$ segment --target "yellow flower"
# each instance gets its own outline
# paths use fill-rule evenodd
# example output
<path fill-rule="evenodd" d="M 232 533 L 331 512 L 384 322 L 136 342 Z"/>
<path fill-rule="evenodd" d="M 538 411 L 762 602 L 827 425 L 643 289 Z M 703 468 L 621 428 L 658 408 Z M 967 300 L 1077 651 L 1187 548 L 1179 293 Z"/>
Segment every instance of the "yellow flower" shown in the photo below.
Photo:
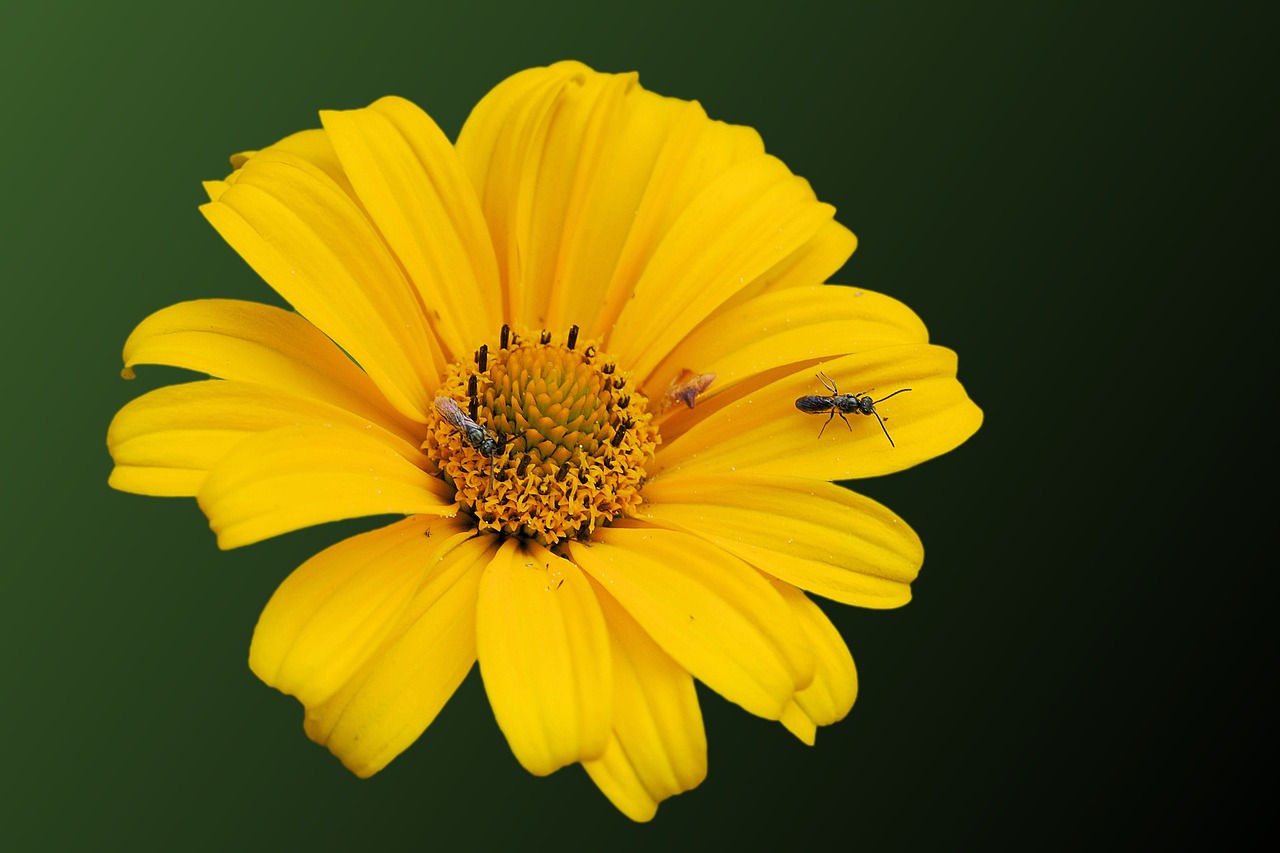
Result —
<path fill-rule="evenodd" d="M 252 671 L 305 706 L 305 731 L 361 777 L 374 774 L 422 734 L 475 663 L 513 754 L 534 775 L 579 762 L 614 805 L 634 820 L 650 820 L 661 800 L 699 785 L 706 773 L 706 742 L 693 679 L 812 744 L 816 728 L 844 718 L 856 696 L 854 661 L 837 631 L 805 593 L 875 609 L 904 605 L 923 556 L 918 536 L 889 510 L 830 481 L 890 474 L 953 449 L 979 428 L 981 414 L 956 379 L 956 355 L 928 342 L 925 327 L 907 307 L 880 293 L 823 284 L 854 251 L 855 238 L 749 128 L 711 121 L 699 105 L 646 92 L 633 74 L 608 75 L 568 61 L 515 74 L 481 100 L 453 145 L 423 111 L 401 98 L 385 97 L 365 109 L 321 113 L 322 126 L 232 158 L 233 173 L 207 185 L 209 223 L 298 313 L 249 302 L 207 299 L 172 305 L 143 320 L 124 345 L 125 376 L 138 364 L 169 364 L 217 377 L 153 390 L 123 407 L 109 427 L 113 487 L 138 494 L 195 497 L 224 549 L 337 519 L 394 513 L 406 518 L 333 545 L 286 578 L 261 615 L 249 652 Z"/>

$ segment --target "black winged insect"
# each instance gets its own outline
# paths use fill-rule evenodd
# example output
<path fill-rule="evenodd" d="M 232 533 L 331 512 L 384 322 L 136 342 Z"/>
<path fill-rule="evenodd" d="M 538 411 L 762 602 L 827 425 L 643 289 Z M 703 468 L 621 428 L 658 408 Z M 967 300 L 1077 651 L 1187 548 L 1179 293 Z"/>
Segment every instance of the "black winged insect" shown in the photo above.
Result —
<path fill-rule="evenodd" d="M 831 393 L 827 395 L 806 395 L 795 400 L 795 407 L 806 414 L 816 414 L 829 413 L 829 417 L 820 430 L 819 438 L 833 417 L 838 414 L 852 432 L 851 426 L 845 415 L 850 414 L 875 415 L 891 445 L 896 447 L 875 406 L 889 398 L 912 389 L 906 387 L 874 401 L 865 391 L 858 394 L 840 394 L 835 382 L 824 373 L 820 373 L 816 376 Z"/>
<path fill-rule="evenodd" d="M 490 490 L 493 485 L 494 470 L 493 461 L 502 451 L 503 443 L 487 428 L 471 418 L 451 397 L 435 397 L 434 405 L 442 417 L 462 433 L 465 440 L 477 451 L 491 460 L 490 471 Z"/>

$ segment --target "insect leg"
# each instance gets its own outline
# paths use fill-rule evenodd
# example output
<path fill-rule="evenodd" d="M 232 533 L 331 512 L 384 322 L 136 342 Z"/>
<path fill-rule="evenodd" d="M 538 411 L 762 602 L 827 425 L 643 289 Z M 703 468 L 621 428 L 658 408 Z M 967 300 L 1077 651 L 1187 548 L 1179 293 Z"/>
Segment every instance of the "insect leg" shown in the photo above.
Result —
<path fill-rule="evenodd" d="M 832 409 L 827 421 L 825 422 L 820 430 L 818 438 L 820 438 L 825 430 L 826 425 L 830 423 L 836 412 L 836 410 Z"/>

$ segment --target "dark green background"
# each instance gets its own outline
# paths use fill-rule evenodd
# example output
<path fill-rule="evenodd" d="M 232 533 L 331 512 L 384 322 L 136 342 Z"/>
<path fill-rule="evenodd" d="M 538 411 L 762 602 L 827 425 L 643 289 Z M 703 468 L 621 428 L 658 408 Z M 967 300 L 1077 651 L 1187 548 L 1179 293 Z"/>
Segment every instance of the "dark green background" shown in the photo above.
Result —
<path fill-rule="evenodd" d="M 475 845 L 539 848 L 837 845 L 865 850 L 1155 845 L 1174 839 L 1228 841 L 1258 815 L 1249 769 L 1275 745 L 1253 690 L 1275 679 L 1270 540 L 1273 483 L 1261 407 L 1275 392 L 1274 328 L 1261 300 L 1275 286 L 1272 169 L 1277 140 L 1274 25 L 1237 5 L 663 2 L 599 10 L 594 3 L 379 3 L 7 4 L 0 30 L 4 412 L 4 568 L 0 576 L 3 763 L 0 844 L 8 849 L 445 849 Z M 104 431 L 119 405 L 180 373 L 147 368 L 133 384 L 119 379 L 120 346 L 136 322 L 167 303 L 202 297 L 275 298 L 199 216 L 200 180 L 224 175 L 229 154 L 316 124 L 317 109 L 358 107 L 388 93 L 416 100 L 453 136 L 473 103 L 510 72 L 567 57 L 610 71 L 638 70 L 649 89 L 702 102 L 712 117 L 752 125 L 860 237 L 860 248 L 838 279 L 897 295 L 921 314 L 936 341 L 960 352 L 960 377 L 987 416 L 981 432 L 954 453 L 895 476 L 858 484 L 921 531 L 928 554 L 910 606 L 884 613 L 827 606 L 858 660 L 862 692 L 853 713 L 810 747 L 704 691 L 711 775 L 641 827 L 619 816 L 576 767 L 539 780 L 519 768 L 496 727 L 474 672 L 425 737 L 373 780 L 359 781 L 302 734 L 300 705 L 255 680 L 245 662 L 253 622 L 277 583 L 311 553 L 372 521 L 326 526 L 223 554 L 194 503 L 111 492 Z"/>

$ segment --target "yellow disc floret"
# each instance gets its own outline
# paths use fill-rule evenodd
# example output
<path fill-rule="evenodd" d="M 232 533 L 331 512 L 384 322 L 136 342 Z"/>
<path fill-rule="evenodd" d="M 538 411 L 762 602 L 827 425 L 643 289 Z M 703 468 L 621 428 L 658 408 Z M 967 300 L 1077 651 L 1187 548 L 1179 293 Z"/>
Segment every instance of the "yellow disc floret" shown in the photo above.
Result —
<path fill-rule="evenodd" d="M 539 541 L 548 547 L 568 538 L 586 538 L 593 530 L 633 511 L 641 502 L 640 490 L 646 478 L 645 467 L 660 440 L 646 401 L 612 359 L 596 351 L 597 342 L 577 340 L 577 327 L 572 328 L 563 344 L 552 344 L 550 333 L 544 331 L 536 338 L 523 338 L 504 325 L 497 349 L 480 348 L 472 365 L 451 364 L 437 394 L 446 400 L 431 415 L 423 448 L 436 463 L 442 477 L 456 484 L 458 500 L 477 518 L 479 528 Z"/>

